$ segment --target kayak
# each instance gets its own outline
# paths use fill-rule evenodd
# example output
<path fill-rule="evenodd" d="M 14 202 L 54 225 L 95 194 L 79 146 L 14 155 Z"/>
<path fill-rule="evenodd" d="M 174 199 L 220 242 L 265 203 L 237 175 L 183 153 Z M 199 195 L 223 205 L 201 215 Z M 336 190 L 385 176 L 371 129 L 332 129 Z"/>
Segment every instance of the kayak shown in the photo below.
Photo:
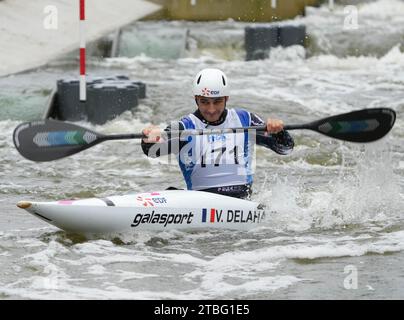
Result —
<path fill-rule="evenodd" d="M 143 230 L 150 231 L 212 229 L 226 229 L 248 231 L 262 224 L 265 219 L 265 211 L 260 204 L 255 202 L 201 191 L 179 190 L 166 190 L 154 192 L 120 195 L 103 198 L 93 198 L 74 200 L 64 200 L 45 202 L 19 201 L 17 206 L 25 210 L 36 217 L 65 231 L 80 233 L 108 233 Z"/>

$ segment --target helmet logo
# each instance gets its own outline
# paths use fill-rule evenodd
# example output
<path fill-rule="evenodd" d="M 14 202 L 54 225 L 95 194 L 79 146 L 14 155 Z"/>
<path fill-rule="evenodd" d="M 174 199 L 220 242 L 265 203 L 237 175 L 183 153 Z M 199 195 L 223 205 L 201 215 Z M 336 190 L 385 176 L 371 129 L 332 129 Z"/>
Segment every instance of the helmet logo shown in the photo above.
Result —
<path fill-rule="evenodd" d="M 221 91 L 210 90 L 206 88 L 202 89 L 202 96 L 218 95 L 220 92 Z"/>
<path fill-rule="evenodd" d="M 202 90 L 202 95 L 205 96 L 209 96 L 211 92 L 210 91 L 209 89 L 205 88 L 203 89 Z"/>

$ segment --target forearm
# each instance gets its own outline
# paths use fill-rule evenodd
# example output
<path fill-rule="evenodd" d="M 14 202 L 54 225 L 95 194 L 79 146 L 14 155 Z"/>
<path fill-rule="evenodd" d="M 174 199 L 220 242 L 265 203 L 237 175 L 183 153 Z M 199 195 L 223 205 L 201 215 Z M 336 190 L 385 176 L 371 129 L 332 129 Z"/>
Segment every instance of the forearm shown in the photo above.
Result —
<path fill-rule="evenodd" d="M 258 145 L 266 147 L 270 149 L 279 154 L 285 155 L 290 153 L 293 149 L 294 145 L 294 140 L 287 131 L 284 130 L 275 134 L 270 134 L 266 135 L 262 133 L 257 133 L 256 138 L 256 142 Z M 251 112 L 251 126 L 262 126 L 266 123 L 257 115 Z"/>
<path fill-rule="evenodd" d="M 259 133 L 256 137 L 256 142 L 258 145 L 266 147 L 281 155 L 287 155 L 293 150 L 294 146 L 294 141 L 290 134 L 284 130 L 276 134 L 272 134 L 266 135 Z"/>
<path fill-rule="evenodd" d="M 141 146 L 144 153 L 146 155 L 149 157 L 154 158 L 170 154 L 178 154 L 179 150 L 183 147 L 185 142 L 181 141 L 177 138 L 178 139 L 171 139 L 165 142 L 159 143 L 147 143 L 143 141 L 142 140 Z"/>

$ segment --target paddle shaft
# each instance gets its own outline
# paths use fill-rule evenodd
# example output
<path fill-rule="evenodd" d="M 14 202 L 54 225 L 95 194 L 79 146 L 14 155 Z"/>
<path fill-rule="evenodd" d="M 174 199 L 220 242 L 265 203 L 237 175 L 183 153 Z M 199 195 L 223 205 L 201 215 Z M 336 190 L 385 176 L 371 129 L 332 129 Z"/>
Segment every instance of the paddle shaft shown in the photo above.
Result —
<path fill-rule="evenodd" d="M 163 132 L 171 136 L 180 135 L 196 135 L 215 134 L 232 133 L 251 130 L 261 131 L 265 131 L 266 127 L 264 126 L 256 127 L 252 127 L 238 128 L 214 129 L 178 130 L 165 131 Z M 98 142 L 106 141 L 111 140 L 119 140 L 138 139 L 142 139 L 147 137 L 141 133 L 137 133 L 135 134 L 119 134 L 99 136 L 98 138 Z"/>
<path fill-rule="evenodd" d="M 201 135 L 218 134 L 233 133 L 250 131 L 252 130 L 261 132 L 266 131 L 267 127 L 265 126 L 250 126 L 248 127 L 227 128 L 223 129 L 203 129 L 183 130 L 179 130 L 163 131 L 165 133 L 172 136 L 187 135 Z M 123 134 L 105 135 L 99 137 L 99 142 L 111 140 L 119 140 L 140 139 L 147 138 L 141 133 L 134 134 Z M 311 129 L 314 129 L 308 124 L 299 124 L 295 125 L 285 125 L 283 130 Z"/>
<path fill-rule="evenodd" d="M 172 136 L 175 135 L 200 135 L 217 134 L 232 133 L 243 132 L 251 130 L 258 131 L 266 131 L 266 126 L 250 126 L 248 127 L 227 128 L 223 129 L 205 129 L 183 130 L 177 130 L 165 131 L 163 132 Z M 99 137 L 100 142 L 110 140 L 121 140 L 136 139 L 140 139 L 147 138 L 141 133 L 137 133 L 135 134 L 123 134 L 107 135 Z M 284 130 L 306 129 L 310 129 L 309 125 L 285 125 Z"/>

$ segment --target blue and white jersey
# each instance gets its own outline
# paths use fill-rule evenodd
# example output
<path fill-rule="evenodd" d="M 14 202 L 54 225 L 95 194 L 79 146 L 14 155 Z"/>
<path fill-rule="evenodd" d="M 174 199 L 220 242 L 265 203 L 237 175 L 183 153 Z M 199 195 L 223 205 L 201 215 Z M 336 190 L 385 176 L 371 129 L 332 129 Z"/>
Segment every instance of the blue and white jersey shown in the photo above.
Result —
<path fill-rule="evenodd" d="M 180 167 L 185 179 L 188 189 L 196 190 L 200 190 L 217 187 L 252 184 L 252 169 L 253 153 L 255 146 L 254 142 L 247 132 L 241 132 L 235 133 L 213 135 L 193 136 L 184 137 L 189 141 L 180 151 L 177 155 Z M 208 125 L 192 114 L 182 118 L 180 122 L 184 127 L 184 129 L 217 129 L 235 127 L 248 127 L 251 123 L 251 117 L 249 112 L 239 109 L 228 109 L 228 113 L 224 122 L 219 125 L 213 126 Z"/>

